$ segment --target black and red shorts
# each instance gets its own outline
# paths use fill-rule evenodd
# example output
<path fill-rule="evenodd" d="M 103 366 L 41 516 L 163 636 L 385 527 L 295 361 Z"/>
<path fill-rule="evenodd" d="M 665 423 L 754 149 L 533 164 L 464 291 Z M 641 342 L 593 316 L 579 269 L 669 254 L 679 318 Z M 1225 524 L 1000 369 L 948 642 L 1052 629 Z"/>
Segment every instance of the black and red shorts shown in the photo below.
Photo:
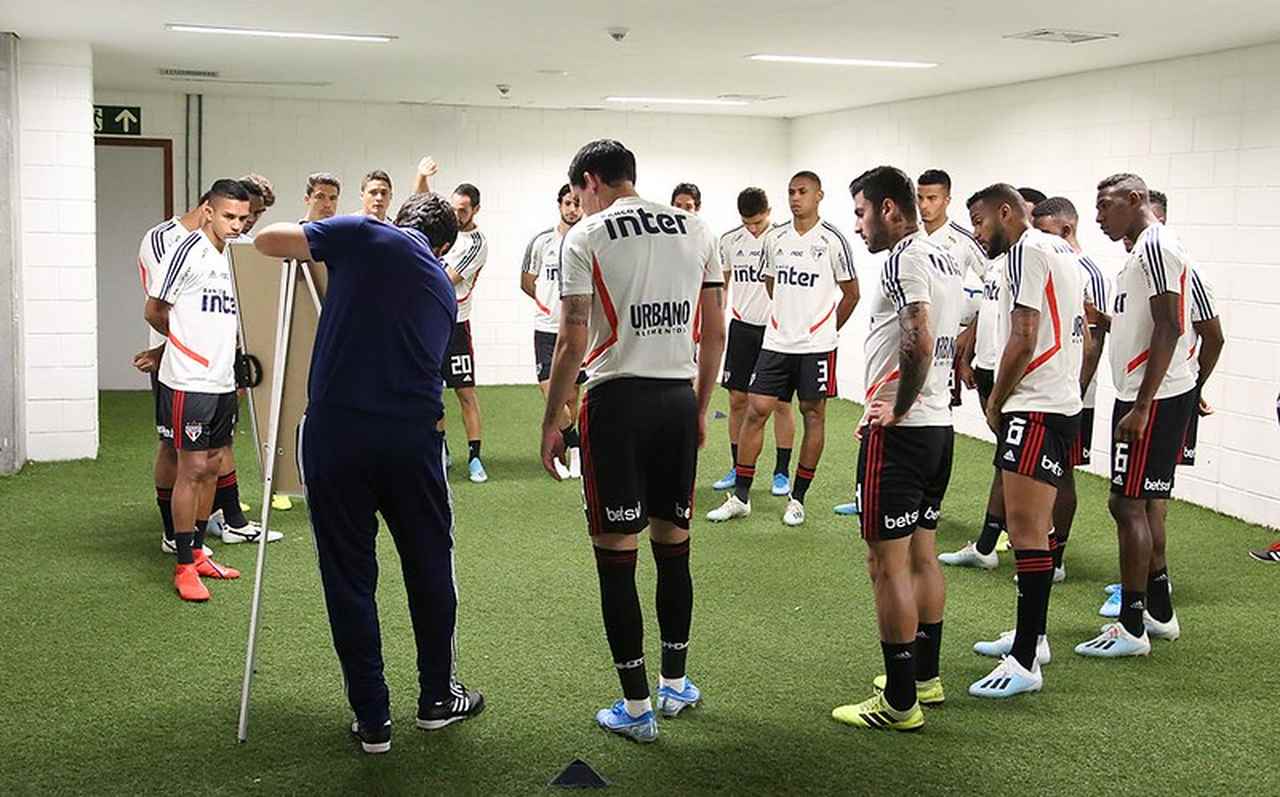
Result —
<path fill-rule="evenodd" d="M 951 475 L 955 431 L 949 426 L 907 427 L 868 426 L 864 430 L 858 457 L 855 494 L 860 508 L 860 525 L 863 539 L 869 542 L 897 539 L 911 535 L 917 528 L 933 531 L 937 529 L 942 503 Z"/>
<path fill-rule="evenodd" d="M 231 444 L 238 415 L 238 397 L 235 391 L 220 394 L 200 393 L 175 390 L 157 380 L 157 432 L 161 440 L 178 450 L 202 451 L 219 449 Z"/>
<path fill-rule="evenodd" d="M 1183 443 L 1179 464 L 1189 466 L 1195 466 L 1199 419 L 1201 418 L 1199 410 L 1200 394 L 1198 387 L 1195 392 L 1195 401 L 1189 417 Z"/>
<path fill-rule="evenodd" d="M 1091 452 L 1095 412 L 1093 407 L 1086 407 L 1081 410 L 1078 431 L 1070 453 L 1069 463 L 1072 467 L 1089 465 L 1091 461 Z"/>
<path fill-rule="evenodd" d="M 442 369 L 446 388 L 455 389 L 475 386 L 475 373 L 474 352 L 469 320 L 456 323 L 451 335 Z"/>
<path fill-rule="evenodd" d="M 747 388 L 748 393 L 772 396 L 784 402 L 790 402 L 794 394 L 800 401 L 820 400 L 837 397 L 836 364 L 836 351 L 817 353 L 784 353 L 763 349 L 759 354 Z"/>
<path fill-rule="evenodd" d="M 973 370 L 974 378 L 981 408 L 985 411 L 986 404 L 994 386 L 994 381 L 995 375 L 994 370 L 974 367 Z"/>
<path fill-rule="evenodd" d="M 1070 416 L 1054 413 L 1032 412 L 1008 412 L 1002 414 L 1001 428 L 998 436 L 994 462 L 996 468 L 1013 473 L 1017 473 L 1056 487 L 1069 466 L 1071 450 L 1076 440 L 1080 418 L 1078 413 Z"/>
<path fill-rule="evenodd" d="M 608 533 L 636 534 L 646 529 L 652 517 L 688 530 L 692 514 L 698 443 L 698 413 L 695 395 L 688 379 L 616 378 L 590 388 L 582 402 L 579 418 L 583 479 L 584 505 L 590 536 Z"/>
<path fill-rule="evenodd" d="M 551 371 L 558 334 L 539 330 L 534 331 L 534 345 L 537 381 L 541 383 L 548 382 L 551 376 Z M 580 385 L 586 381 L 587 377 L 585 371 L 580 369 L 575 384 Z"/>
<path fill-rule="evenodd" d="M 1142 438 L 1134 443 L 1116 440 L 1115 430 L 1121 420 L 1133 407 L 1135 403 L 1117 400 L 1113 409 L 1111 459 L 1111 493 L 1134 499 L 1166 499 L 1170 497 L 1174 484 L 1175 468 L 1181 458 L 1189 419 L 1196 411 L 1198 401 L 1195 390 L 1191 389 L 1181 395 L 1153 401 Z"/>
<path fill-rule="evenodd" d="M 722 386 L 731 391 L 747 392 L 762 348 L 765 332 L 765 326 L 749 324 L 734 318 L 729 324 L 725 357 L 721 380 Z"/>

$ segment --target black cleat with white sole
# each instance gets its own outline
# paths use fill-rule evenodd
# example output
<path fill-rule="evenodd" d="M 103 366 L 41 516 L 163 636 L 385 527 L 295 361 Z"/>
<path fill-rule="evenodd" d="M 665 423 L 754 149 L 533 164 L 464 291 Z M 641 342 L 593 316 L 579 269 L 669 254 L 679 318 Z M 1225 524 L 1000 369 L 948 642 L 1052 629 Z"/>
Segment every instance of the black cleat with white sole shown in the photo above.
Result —
<path fill-rule="evenodd" d="M 474 717 L 482 712 L 485 706 L 485 699 L 481 692 L 467 689 L 460 683 L 454 683 L 450 698 L 443 701 L 428 703 L 420 703 L 416 724 L 420 728 L 426 730 L 438 730 L 456 722 Z"/>
<path fill-rule="evenodd" d="M 368 727 L 357 719 L 353 719 L 351 727 L 351 734 L 358 739 L 364 752 L 368 754 L 380 754 L 389 752 L 391 745 L 391 721 L 389 720 L 377 727 Z"/>

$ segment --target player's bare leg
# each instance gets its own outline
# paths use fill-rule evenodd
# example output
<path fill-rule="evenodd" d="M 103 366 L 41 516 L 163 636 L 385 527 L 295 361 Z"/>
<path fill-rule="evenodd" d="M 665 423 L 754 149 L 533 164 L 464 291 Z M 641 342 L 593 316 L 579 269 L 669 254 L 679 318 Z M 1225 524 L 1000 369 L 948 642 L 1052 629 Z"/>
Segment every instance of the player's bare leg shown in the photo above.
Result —
<path fill-rule="evenodd" d="M 799 401 L 799 407 L 803 424 L 803 434 L 796 472 L 787 506 L 783 516 L 783 522 L 790 526 L 797 526 L 803 523 L 805 518 L 804 501 L 808 489 L 813 479 L 825 445 L 825 419 L 826 399 L 821 399 Z"/>
<path fill-rule="evenodd" d="M 480 458 L 482 433 L 481 416 L 475 387 L 460 387 L 455 389 L 468 441 L 468 467 L 471 481 L 478 483 L 486 482 L 488 478 Z"/>
<path fill-rule="evenodd" d="M 775 397 L 761 394 L 750 394 L 739 432 L 735 471 L 736 477 L 734 489 L 723 505 L 709 512 L 706 517 L 714 522 L 749 516 L 751 510 L 750 493 L 755 473 L 756 463 L 763 445 L 764 426 L 768 418 L 773 412 L 778 401 Z"/>

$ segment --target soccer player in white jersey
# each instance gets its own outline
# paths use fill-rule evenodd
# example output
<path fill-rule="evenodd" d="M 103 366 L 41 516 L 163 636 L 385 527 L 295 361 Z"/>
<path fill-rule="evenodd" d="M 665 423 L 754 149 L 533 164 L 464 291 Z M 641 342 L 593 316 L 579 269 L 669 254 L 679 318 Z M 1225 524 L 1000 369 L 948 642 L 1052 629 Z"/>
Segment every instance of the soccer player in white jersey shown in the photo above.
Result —
<path fill-rule="evenodd" d="M 560 320 L 560 248 L 565 235 L 581 218 L 580 203 L 567 182 L 560 188 L 557 198 L 559 221 L 556 226 L 540 232 L 531 239 L 525 250 L 520 277 L 521 289 L 535 304 L 534 333 L 534 347 L 538 385 L 545 399 L 549 385 L 551 366 Z M 578 386 L 587 380 L 585 371 L 580 371 L 571 396 L 566 404 L 561 428 L 565 441 L 567 463 L 556 459 L 557 473 L 561 479 L 581 477 L 579 435 L 575 424 L 579 402 Z"/>
<path fill-rule="evenodd" d="M 971 696 L 1001 699 L 1043 688 L 1042 666 L 1050 657 L 1045 628 L 1054 567 L 1050 544 L 1055 497 L 1075 441 L 1081 408 L 1080 373 L 1087 331 L 1081 274 L 1076 255 L 1064 240 L 1033 229 L 1027 205 L 1014 187 L 997 183 L 974 194 L 967 202 L 975 234 L 989 256 L 1007 255 L 998 331 L 1002 354 L 986 409 L 987 422 L 997 439 L 994 464 L 1001 471 L 1005 517 L 1016 562 L 1018 588 L 1016 628 L 991 642 L 979 642 L 973 647 L 979 654 L 1002 657 L 991 674 L 970 685 Z"/>
<path fill-rule="evenodd" d="M 341 190 L 341 185 L 336 175 L 326 172 L 317 172 L 308 176 L 304 196 L 304 202 L 307 209 L 306 214 L 302 221 L 317 221 L 333 217 L 336 213 Z"/>
<path fill-rule="evenodd" d="M 146 310 L 147 322 L 168 341 L 159 369 L 160 433 L 177 451 L 177 472 L 172 499 L 177 561 L 173 583 L 183 601 L 205 601 L 211 597 L 200 576 L 221 579 L 239 578 L 239 572 L 216 564 L 203 550 L 205 524 L 211 513 L 222 449 L 231 443 L 238 409 L 234 369 L 238 322 L 230 268 L 225 253 L 226 241 L 239 235 L 250 212 L 249 194 L 237 180 L 217 180 L 205 196 L 202 225 L 169 250 L 161 263 L 162 279 L 151 282 Z"/>
<path fill-rule="evenodd" d="M 252 231 L 264 213 L 275 205 L 275 196 L 272 184 L 266 177 L 255 173 L 251 173 L 239 179 L 241 183 L 250 194 L 251 210 L 240 236 L 243 239 L 252 240 Z"/>
<path fill-rule="evenodd" d="M 1109 358 L 1117 397 L 1113 413 L 1110 511 L 1118 527 L 1121 577 L 1118 621 L 1105 626 L 1101 635 L 1077 646 L 1076 653 L 1097 658 L 1150 654 L 1150 638 L 1177 639 L 1181 629 L 1171 603 L 1165 547 L 1166 539 L 1165 516 L 1190 419 L 1197 410 L 1197 377 L 1193 369 L 1195 339 L 1190 318 L 1194 278 L 1189 255 L 1175 235 L 1160 223 L 1152 208 L 1145 182 L 1137 175 L 1121 173 L 1102 180 L 1097 187 L 1097 221 L 1111 239 L 1133 241 L 1129 257 L 1117 277 L 1111 309 Z"/>
<path fill-rule="evenodd" d="M 674 207 L 696 214 L 700 212 L 702 201 L 701 192 L 697 185 L 689 182 L 683 182 L 676 185 L 672 192 L 670 204 Z"/>
<path fill-rule="evenodd" d="M 638 535 L 648 527 L 656 566 L 656 602 L 662 654 L 656 708 L 669 717 L 700 701 L 701 693 L 686 674 L 693 595 L 689 564 L 689 533 L 698 450 L 705 440 L 706 414 L 723 350 L 722 275 L 714 234 L 698 216 L 637 196 L 635 156 L 618 141 L 598 140 L 586 145 L 575 155 L 568 174 L 586 217 L 566 234 L 561 257 L 562 312 L 542 428 L 541 456 L 545 468 L 555 476 L 554 461 L 563 449 L 562 408 L 571 395 L 581 366 L 588 370 L 587 393 L 581 408 L 584 506 L 596 560 L 606 634 L 624 697 L 595 716 L 602 728 L 646 743 L 657 739 L 657 726 L 644 664 L 643 620 L 635 582 Z M 691 334 L 695 305 L 702 307 L 703 335 L 696 345 Z"/>
<path fill-rule="evenodd" d="M 1090 463 L 1097 389 L 1097 372 L 1105 341 L 1106 331 L 1099 318 L 1107 306 L 1108 289 L 1107 279 L 1097 264 L 1083 252 L 1076 235 L 1079 224 L 1078 213 L 1073 203 L 1065 197 L 1051 197 L 1035 206 L 1032 212 L 1032 223 L 1038 230 L 1064 239 L 1076 255 L 1082 278 L 1083 296 L 1090 333 L 1084 350 L 1080 378 L 1083 406 L 1080 417 L 1079 433 L 1072 447 L 1069 462 L 1058 490 L 1054 511 L 1054 532 L 1050 541 L 1055 564 L 1054 583 L 1065 580 L 1064 553 L 1069 540 L 1077 506 L 1077 497 L 1074 470 L 1076 466 L 1086 466 Z"/>
<path fill-rule="evenodd" d="M 362 178 L 360 190 L 360 195 L 362 206 L 362 214 L 376 218 L 381 221 L 385 221 L 392 197 L 392 184 L 390 176 L 384 171 L 376 169 L 371 171 Z"/>
<path fill-rule="evenodd" d="M 720 384 L 729 391 L 729 434 L 731 454 L 731 466 L 727 474 L 712 485 L 717 490 L 733 489 L 736 483 L 736 463 L 738 459 L 738 442 L 747 406 L 749 382 L 762 346 L 771 306 L 761 262 L 761 253 L 766 233 L 772 228 L 768 199 L 764 189 L 749 187 L 738 193 L 737 204 L 742 224 L 721 236 L 719 247 L 722 265 L 731 290 L 730 315 L 725 361 Z M 790 402 L 779 403 L 774 412 L 776 455 L 771 494 L 784 497 L 791 492 L 789 469 L 795 430 Z"/>
<path fill-rule="evenodd" d="M 938 668 L 945 586 L 933 543 L 951 470 L 954 438 L 950 394 L 955 346 L 964 306 L 961 269 L 951 255 L 917 227 L 915 187 L 908 176 L 897 168 L 882 166 L 866 172 L 851 183 L 858 231 L 872 253 L 889 251 L 876 282 L 869 287 L 870 328 L 865 339 L 867 410 L 863 416 L 857 472 L 857 493 L 861 507 L 861 534 L 868 547 L 868 567 L 873 586 L 885 675 L 875 680 L 876 691 L 869 699 L 832 710 L 833 719 L 856 727 L 908 731 L 924 726 L 921 703 L 941 704 L 944 699 Z"/>
<path fill-rule="evenodd" d="M 789 181 L 788 194 L 793 220 L 768 232 L 762 250 L 761 265 L 772 304 L 762 348 L 748 387 L 750 396 L 740 435 L 735 487 L 722 506 L 709 512 L 707 518 L 717 522 L 750 515 L 750 491 L 762 445 L 764 424 L 780 403 L 797 396 L 805 427 L 795 479 L 783 517 L 784 524 L 796 527 L 805 521 L 804 499 L 820 459 L 825 440 L 826 398 L 837 396 L 836 353 L 839 332 L 853 312 L 858 300 L 858 285 L 848 241 L 836 227 L 820 218 L 818 210 L 823 194 L 819 177 L 811 171 L 800 171 Z"/>

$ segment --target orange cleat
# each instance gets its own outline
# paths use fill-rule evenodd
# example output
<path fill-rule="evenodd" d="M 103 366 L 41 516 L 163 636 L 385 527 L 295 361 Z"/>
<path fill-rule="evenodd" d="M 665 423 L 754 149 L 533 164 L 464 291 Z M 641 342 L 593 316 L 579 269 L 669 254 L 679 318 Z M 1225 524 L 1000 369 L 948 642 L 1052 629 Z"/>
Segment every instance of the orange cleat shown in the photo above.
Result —
<path fill-rule="evenodd" d="M 202 551 L 196 551 L 194 555 L 194 566 L 198 574 L 203 577 L 228 580 L 240 578 L 240 574 L 238 570 L 218 564 L 209 556 Z"/>
<path fill-rule="evenodd" d="M 202 602 L 209 600 L 210 594 L 201 581 L 195 564 L 177 564 L 175 569 L 174 584 L 180 597 L 185 601 Z"/>

